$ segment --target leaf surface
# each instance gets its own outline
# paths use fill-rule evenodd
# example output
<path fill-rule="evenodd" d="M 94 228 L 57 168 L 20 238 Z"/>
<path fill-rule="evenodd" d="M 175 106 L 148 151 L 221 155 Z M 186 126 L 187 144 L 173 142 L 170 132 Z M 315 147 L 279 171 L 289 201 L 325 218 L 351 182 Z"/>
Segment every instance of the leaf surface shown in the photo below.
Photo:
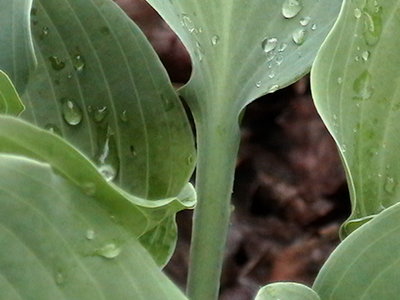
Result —
<path fill-rule="evenodd" d="M 304 285 L 296 283 L 288 282 L 280 282 L 278 283 L 273 283 L 266 286 L 260 289 L 255 299 L 256 300 L 284 300 L 288 299 L 293 300 L 320 300 L 319 296 L 311 289 Z"/>
<path fill-rule="evenodd" d="M 398 202 L 400 195 L 400 168 L 397 163 L 400 144 L 398 133 L 400 128 L 398 120 L 400 113 L 400 90 L 399 85 L 400 69 L 399 39 L 394 38 L 400 25 L 400 2 L 392 0 L 384 1 L 358 0 L 345 2 L 337 23 L 321 49 L 312 71 L 312 86 L 313 96 L 320 114 L 339 147 L 347 172 L 352 202 L 352 214 L 343 229 L 343 235 L 347 234 L 386 208 Z"/>
<path fill-rule="evenodd" d="M 48 299 L 111 299 L 115 300 L 140 299 L 186 299 L 182 294 L 159 269 L 148 254 L 132 234 L 114 219 L 110 212 L 104 209 L 93 199 L 63 177 L 59 175 L 47 164 L 16 156 L 0 154 L 0 283 L 0 298 L 9 300 Z"/>
<path fill-rule="evenodd" d="M 31 10 L 32 0 L 0 0 L 0 29 L 0 47 L 1 51 L 0 60 L 0 69 L 7 73 L 19 91 L 23 91 L 27 84 L 30 72 L 33 68 L 36 62 L 34 54 L 32 38 L 30 32 L 30 21 L 29 17 Z"/>
<path fill-rule="evenodd" d="M 237 114 L 246 104 L 262 95 L 288 85 L 307 73 L 318 49 L 338 15 L 341 0 L 281 0 L 230 0 L 216 1 L 208 0 L 198 1 L 194 0 L 180 1 L 148 0 L 179 36 L 191 54 L 193 65 L 193 72 L 191 80 L 181 93 L 189 103 L 196 116 L 209 114 L 212 109 L 219 110 L 221 106 L 232 107 L 233 114 Z"/>
<path fill-rule="evenodd" d="M 17 115 L 21 113 L 24 109 L 24 107 L 20 99 L 18 94 L 9 78 L 5 73 L 0 70 L 0 113 L 8 114 L 13 115 Z"/>
<path fill-rule="evenodd" d="M 367 299 L 373 299 L 388 300 L 398 298 L 400 291 L 400 287 L 398 283 L 398 279 L 400 275 L 400 258 L 398 250 L 400 246 L 400 204 L 395 204 L 383 212 L 366 224 L 353 232 L 342 242 L 329 258 L 321 270 L 314 284 L 313 289 L 318 292 L 322 300 L 337 299 L 343 300 L 358 299 L 362 300 Z"/>
<path fill-rule="evenodd" d="M 109 0 L 90 0 L 86 1 L 68 0 L 42 1 L 36 0 L 34 4 L 35 13 L 32 17 L 32 31 L 38 63 L 38 67 L 30 82 L 26 92 L 22 95 L 26 108 L 23 117 L 33 123 L 57 133 L 73 144 L 96 164 L 107 178 L 128 192 L 149 199 L 161 199 L 177 195 L 187 182 L 193 170 L 194 162 L 194 143 L 190 127 L 184 110 L 171 84 L 165 71 L 151 46 L 140 31 L 118 6 Z"/>

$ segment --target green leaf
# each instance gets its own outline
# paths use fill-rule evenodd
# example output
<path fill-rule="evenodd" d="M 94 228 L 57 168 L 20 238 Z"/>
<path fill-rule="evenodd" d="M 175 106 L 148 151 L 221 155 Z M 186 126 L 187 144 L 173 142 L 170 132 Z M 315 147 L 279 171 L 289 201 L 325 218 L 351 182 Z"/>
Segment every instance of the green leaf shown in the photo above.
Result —
<path fill-rule="evenodd" d="M 0 47 L 1 51 L 0 60 L 0 69 L 9 75 L 19 92 L 23 91 L 28 81 L 30 71 L 32 70 L 36 62 L 34 54 L 33 45 L 30 30 L 30 22 L 29 17 L 31 10 L 32 0 L 0 0 Z"/>
<path fill-rule="evenodd" d="M 13 115 L 17 115 L 21 113 L 24 109 L 24 107 L 20 99 L 18 94 L 9 78 L 5 73 L 0 70 L 0 113 L 8 114 Z"/>
<path fill-rule="evenodd" d="M 349 300 L 357 299 L 361 300 L 366 299 L 373 299 L 386 300 L 397 299 L 400 292 L 400 286 L 397 281 L 400 275 L 400 258 L 398 250 L 400 246 L 400 204 L 395 204 L 377 216 L 369 222 L 356 230 L 345 239 L 333 253 L 321 270 L 314 284 L 313 288 L 320 296 L 324 300 L 332 299 Z"/>
<path fill-rule="evenodd" d="M 296 283 L 288 282 L 279 282 L 277 283 L 273 283 L 266 286 L 260 289 L 255 299 L 256 300 L 284 300 L 288 299 L 293 300 L 320 300 L 319 296 L 311 289 L 304 285 Z"/>
<path fill-rule="evenodd" d="M 398 50 L 400 46 L 399 39 L 394 38 L 400 25 L 400 2 L 394 0 L 382 1 L 345 1 L 344 5 L 337 23 L 321 49 L 312 71 L 312 91 L 319 112 L 337 143 L 347 171 L 352 203 L 352 213 L 348 221 L 344 226 L 342 234 L 347 234 L 384 209 L 398 202 L 400 194 L 400 167 L 397 163 L 400 144 L 398 137 L 399 129 L 400 103 L 398 79 L 400 75 L 400 54 Z"/>
<path fill-rule="evenodd" d="M 200 1 L 192 0 L 181 1 L 147 0 L 160 14 L 180 37 L 191 54 L 193 65 L 193 74 L 189 83 L 182 92 L 195 114 L 204 115 L 209 114 L 212 109 L 219 110 L 221 106 L 231 107 L 232 113 L 236 114 L 248 103 L 262 95 L 288 85 L 307 73 L 318 49 L 338 15 L 341 0 L 288 0 L 284 1 L 272 0 L 226 0 L 222 1 L 204 0 Z"/>
<path fill-rule="evenodd" d="M 111 299 L 115 300 L 138 299 L 186 299 L 183 295 L 160 270 L 130 231 L 113 219 L 109 211 L 104 209 L 93 199 L 63 177 L 54 172 L 51 166 L 22 157 L 0 154 L 0 276 L 1 299 L 13 300 L 32 299 L 50 300 L 57 299 Z"/>
<path fill-rule="evenodd" d="M 194 143 L 192 133 L 184 109 L 169 80 L 167 74 L 149 43 L 141 32 L 116 4 L 109 0 L 92 0 L 84 1 L 68 0 L 40 1 L 34 1 L 35 14 L 32 18 L 32 30 L 38 62 L 38 66 L 23 97 L 26 109 L 22 117 L 42 127 L 49 129 L 65 138 L 86 155 L 98 166 L 107 178 L 128 192 L 149 199 L 160 199 L 176 196 L 188 181 L 194 166 Z"/>
<path fill-rule="evenodd" d="M 185 208 L 193 207 L 195 200 L 195 193 L 191 185 L 187 185 L 178 196 L 155 201 L 144 199 L 127 193 L 105 179 L 90 161 L 61 138 L 47 131 L 40 129 L 18 119 L 4 116 L 0 116 L 0 152 L 5 153 L 22 155 L 51 164 L 52 168 L 75 184 L 83 193 L 94 198 L 99 206 L 113 215 L 120 224 L 125 226 L 132 236 L 138 237 L 150 231 L 154 232 L 159 224 L 163 229 L 166 218 L 175 223 L 173 219 L 176 212 Z M 160 265 L 164 265 L 169 258 L 176 241 L 176 230 L 174 226 L 172 231 L 168 232 L 162 237 L 164 245 L 158 252 L 154 248 L 152 252 Z M 144 243 L 145 247 L 152 249 L 151 243 Z M 168 244 L 170 249 L 165 250 Z"/>

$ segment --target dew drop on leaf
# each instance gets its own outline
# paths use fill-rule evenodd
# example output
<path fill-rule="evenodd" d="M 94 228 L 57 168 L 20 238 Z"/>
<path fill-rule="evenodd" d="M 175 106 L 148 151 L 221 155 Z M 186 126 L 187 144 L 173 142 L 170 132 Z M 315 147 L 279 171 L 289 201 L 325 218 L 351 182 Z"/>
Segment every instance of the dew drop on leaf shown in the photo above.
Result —
<path fill-rule="evenodd" d="M 193 23 L 190 17 L 186 14 L 182 14 L 181 19 L 181 23 L 186 30 L 187 30 L 191 33 L 195 33 L 196 31 L 195 25 Z"/>
<path fill-rule="evenodd" d="M 300 19 L 300 22 L 299 22 L 301 26 L 307 26 L 309 23 L 311 19 L 311 18 L 307 16 L 308 17 L 304 17 Z"/>
<path fill-rule="evenodd" d="M 42 27 L 42 32 L 41 30 L 40 38 L 43 39 L 49 35 L 49 31 L 50 32 L 48 27 L 47 26 L 43 26 L 45 27 Z"/>
<path fill-rule="evenodd" d="M 125 123 L 128 122 L 128 118 L 127 111 L 125 110 L 123 110 L 120 115 L 120 117 L 121 121 Z"/>
<path fill-rule="evenodd" d="M 62 106 L 62 111 L 63 117 L 66 123 L 73 126 L 80 124 L 82 120 L 82 112 L 78 105 L 73 101 L 69 99 L 64 99 Z"/>
<path fill-rule="evenodd" d="M 271 93 L 273 93 L 277 91 L 279 89 L 279 85 L 273 85 L 269 88 L 268 92 Z"/>
<path fill-rule="evenodd" d="M 361 17 L 362 13 L 360 9 L 359 8 L 355 8 L 354 11 L 354 17 L 358 19 Z"/>
<path fill-rule="evenodd" d="M 275 77 L 275 73 L 272 71 L 271 71 L 268 76 L 271 80 L 272 79 Z"/>
<path fill-rule="evenodd" d="M 277 38 L 266 38 L 262 41 L 261 46 L 262 48 L 265 53 L 267 53 L 275 49 L 277 45 L 278 41 Z"/>
<path fill-rule="evenodd" d="M 53 69 L 57 71 L 63 70 L 65 66 L 65 62 L 57 57 L 58 56 L 51 56 L 50 55 L 49 60 Z"/>
<path fill-rule="evenodd" d="M 88 229 L 86 232 L 86 238 L 89 240 L 93 240 L 95 237 L 95 231 L 92 229 Z"/>
<path fill-rule="evenodd" d="M 105 106 L 101 107 L 100 107 L 95 110 L 93 116 L 93 120 L 98 123 L 102 122 L 106 116 L 108 112 L 108 108 Z"/>
<path fill-rule="evenodd" d="M 317 24 L 312 24 L 311 29 L 312 31 L 313 29 L 313 31 L 317 29 Z"/>
<path fill-rule="evenodd" d="M 110 243 L 99 249 L 95 252 L 98 255 L 108 259 L 113 259 L 117 257 L 121 252 L 121 249 L 113 243 Z"/>
<path fill-rule="evenodd" d="M 216 46 L 219 42 L 220 39 L 218 35 L 214 35 L 211 39 L 211 44 L 214 46 Z"/>
<path fill-rule="evenodd" d="M 77 72 L 82 72 L 85 67 L 85 62 L 84 58 L 80 55 L 76 55 L 74 58 L 73 64 L 74 68 Z"/>
<path fill-rule="evenodd" d="M 257 81 L 259 82 L 256 82 L 255 86 L 258 88 L 262 87 L 261 86 L 261 81 Z"/>
<path fill-rule="evenodd" d="M 390 177 L 387 177 L 386 180 L 385 184 L 384 188 L 385 186 L 385 191 L 391 194 L 395 191 L 396 184 L 394 178 Z"/>
<path fill-rule="evenodd" d="M 275 61 L 278 66 L 281 65 L 284 59 L 283 55 L 277 55 L 275 59 Z"/>
<path fill-rule="evenodd" d="M 114 180 L 117 174 L 117 173 L 113 166 L 112 166 L 108 164 L 104 164 L 99 167 L 99 171 L 108 183 L 109 182 L 113 180 Z"/>
<path fill-rule="evenodd" d="M 342 77 L 338 77 L 337 80 L 337 82 L 340 86 L 342 84 L 343 80 L 343 78 Z"/>
<path fill-rule="evenodd" d="M 288 45 L 286 44 L 288 43 L 282 43 L 278 48 L 278 52 L 284 52 L 286 49 Z"/>
<path fill-rule="evenodd" d="M 302 45 L 306 39 L 306 33 L 307 33 L 305 29 L 301 28 L 295 30 L 292 35 L 292 38 L 295 44 L 300 45 Z"/>
<path fill-rule="evenodd" d="M 364 61 L 367 61 L 369 59 L 370 53 L 370 52 L 366 50 L 366 51 L 363 52 L 361 56 Z"/>
<path fill-rule="evenodd" d="M 300 1 L 301 0 L 286 0 L 283 2 L 282 9 L 282 14 L 285 18 L 289 19 L 295 17 L 302 9 L 302 5 Z"/>
<path fill-rule="evenodd" d="M 356 94 L 356 96 L 352 99 L 359 100 L 366 100 L 370 98 L 373 94 L 374 90 L 372 86 L 371 85 L 371 76 L 368 71 L 363 71 L 365 72 L 361 73 L 359 77 L 354 81 L 353 85 L 353 89 Z"/>
<path fill-rule="evenodd" d="M 62 135 L 60 129 L 55 125 L 51 123 L 49 123 L 45 125 L 45 129 L 52 133 L 60 136 Z"/>

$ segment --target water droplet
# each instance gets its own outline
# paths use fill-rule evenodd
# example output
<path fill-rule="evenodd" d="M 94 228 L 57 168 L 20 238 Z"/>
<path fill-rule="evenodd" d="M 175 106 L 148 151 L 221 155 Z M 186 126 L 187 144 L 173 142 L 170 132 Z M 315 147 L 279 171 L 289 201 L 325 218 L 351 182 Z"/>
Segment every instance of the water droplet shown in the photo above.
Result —
<path fill-rule="evenodd" d="M 72 126 L 80 124 L 82 120 L 82 112 L 78 105 L 73 101 L 68 99 L 63 99 L 62 109 L 63 117 L 67 124 L 72 125 Z"/>
<path fill-rule="evenodd" d="M 308 17 L 304 17 L 300 19 L 300 22 L 299 22 L 301 26 L 307 26 L 309 23 L 311 19 L 311 18 L 307 16 Z"/>
<path fill-rule="evenodd" d="M 86 232 L 86 238 L 89 240 L 93 240 L 95 237 L 95 231 L 92 229 L 88 229 Z"/>
<path fill-rule="evenodd" d="M 382 12 L 382 8 L 377 6 L 376 7 L 371 9 L 371 8 L 364 10 L 363 14 L 364 18 L 364 29 L 363 33 L 365 40 L 368 45 L 375 45 L 378 41 L 380 37 L 382 30 L 382 18 L 381 14 Z"/>
<path fill-rule="evenodd" d="M 49 123 L 45 125 L 45 129 L 52 133 L 60 136 L 62 135 L 60 130 L 56 125 Z"/>
<path fill-rule="evenodd" d="M 257 88 L 260 88 L 262 83 L 260 82 L 262 81 L 257 81 L 259 82 L 255 82 L 257 83 L 255 84 Z"/>
<path fill-rule="evenodd" d="M 343 80 L 343 78 L 342 77 L 338 77 L 337 80 L 337 82 L 340 86 L 342 84 Z"/>
<path fill-rule="evenodd" d="M 67 77 L 67 79 L 72 79 L 72 74 L 68 74 Z"/>
<path fill-rule="evenodd" d="M 102 122 L 108 113 L 108 110 L 106 106 L 104 106 L 99 108 L 98 108 L 94 111 L 93 120 L 98 123 Z"/>
<path fill-rule="evenodd" d="M 214 46 L 216 46 L 219 42 L 220 39 L 218 35 L 214 35 L 211 39 L 211 44 Z"/>
<path fill-rule="evenodd" d="M 135 157 L 137 156 L 137 153 L 135 148 L 132 144 L 130 147 L 130 152 L 134 158 Z"/>
<path fill-rule="evenodd" d="M 85 62 L 84 58 L 80 55 L 76 55 L 74 58 L 73 64 L 74 68 L 77 72 L 82 72 L 85 67 Z"/>
<path fill-rule="evenodd" d="M 396 184 L 394 178 L 390 177 L 387 177 L 386 180 L 384 188 L 385 188 L 385 191 L 391 194 L 395 191 Z"/>
<path fill-rule="evenodd" d="M 275 59 L 275 61 L 278 66 L 282 64 L 280 63 L 282 63 L 284 59 L 283 55 L 277 55 Z"/>
<path fill-rule="evenodd" d="M 269 88 L 268 92 L 271 93 L 273 93 L 277 91 L 279 89 L 279 85 L 273 85 Z"/>
<path fill-rule="evenodd" d="M 359 55 L 355 56 L 354 60 L 357 62 L 360 61 L 360 57 L 358 56 Z"/>
<path fill-rule="evenodd" d="M 284 52 L 286 49 L 288 45 L 286 44 L 288 43 L 281 43 L 278 49 L 278 52 Z"/>
<path fill-rule="evenodd" d="M 286 0 L 283 2 L 282 9 L 282 14 L 285 18 L 289 19 L 294 17 L 298 15 L 298 13 L 302 10 L 302 6 L 300 2 L 300 0 Z"/>
<path fill-rule="evenodd" d="M 113 181 L 115 178 L 117 174 L 117 173 L 113 166 L 112 166 L 108 164 L 104 164 L 99 167 L 99 171 L 105 179 L 108 182 Z"/>
<path fill-rule="evenodd" d="M 181 18 L 181 22 L 184 27 L 191 33 L 195 33 L 196 31 L 195 25 L 194 24 L 188 14 L 182 14 Z"/>
<path fill-rule="evenodd" d="M 42 39 L 48 36 L 50 31 L 49 32 L 49 28 L 47 26 L 43 26 L 45 27 L 42 27 L 42 32 L 41 30 L 40 38 Z"/>
<path fill-rule="evenodd" d="M 127 121 L 128 123 L 128 118 L 127 111 L 125 110 L 123 110 L 120 115 L 120 117 L 121 121 L 126 123 Z"/>
<path fill-rule="evenodd" d="M 311 29 L 311 30 L 315 31 L 317 28 L 317 24 L 312 24 Z"/>
<path fill-rule="evenodd" d="M 362 13 L 360 9 L 359 8 L 355 8 L 354 10 L 354 14 L 355 18 L 359 19 L 361 17 Z"/>
<path fill-rule="evenodd" d="M 53 69 L 58 71 L 64 69 L 65 65 L 65 62 L 57 57 L 58 56 L 51 56 L 50 55 L 49 60 Z"/>
<path fill-rule="evenodd" d="M 295 44 L 300 45 L 302 45 L 306 39 L 306 33 L 307 33 L 305 29 L 301 28 L 295 30 L 292 35 L 292 38 Z"/>
<path fill-rule="evenodd" d="M 64 277 L 62 273 L 61 272 L 57 272 L 55 276 L 55 281 L 57 285 L 62 285 L 64 282 Z"/>
<path fill-rule="evenodd" d="M 194 159 L 193 155 L 189 155 L 187 158 L 187 165 L 192 165 L 194 161 Z"/>
<path fill-rule="evenodd" d="M 204 51 L 200 43 L 198 42 L 196 42 L 196 55 L 198 58 L 198 59 L 200 63 L 203 59 L 204 53 Z"/>
<path fill-rule="evenodd" d="M 99 249 L 94 252 L 98 255 L 108 259 L 113 259 L 117 257 L 121 252 L 121 248 L 117 246 L 113 243 L 110 243 Z"/>
<path fill-rule="evenodd" d="M 363 52 L 361 56 L 364 61 L 367 61 L 369 59 L 370 53 L 370 52 L 366 50 L 366 51 Z"/>
<path fill-rule="evenodd" d="M 265 38 L 262 42 L 261 46 L 265 53 L 267 53 L 275 49 L 277 45 L 278 40 L 276 39 L 278 38 Z"/>
<path fill-rule="evenodd" d="M 268 76 L 271 80 L 272 79 L 275 77 L 275 73 L 272 71 L 271 71 Z"/>
<path fill-rule="evenodd" d="M 359 100 L 366 100 L 370 98 L 373 94 L 374 90 L 372 86 L 371 85 L 371 76 L 368 71 L 363 71 L 365 72 L 361 73 L 359 77 L 354 81 L 353 85 L 353 89 L 356 94 L 356 96 L 352 99 Z"/>

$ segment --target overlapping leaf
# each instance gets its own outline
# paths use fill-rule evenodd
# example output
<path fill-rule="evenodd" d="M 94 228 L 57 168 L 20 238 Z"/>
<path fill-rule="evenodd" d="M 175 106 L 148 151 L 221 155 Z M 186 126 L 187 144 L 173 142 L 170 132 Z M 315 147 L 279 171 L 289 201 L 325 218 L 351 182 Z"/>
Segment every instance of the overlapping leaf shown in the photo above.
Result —
<path fill-rule="evenodd" d="M 191 104 L 195 114 L 206 115 L 212 110 L 218 110 L 220 106 L 233 107 L 232 111 L 235 115 L 246 104 L 265 93 L 272 92 L 293 82 L 308 71 L 318 49 L 338 15 L 341 0 L 287 0 L 283 1 L 269 0 L 229 0 L 217 1 L 207 0 L 199 1 L 193 0 L 181 1 L 147 0 L 151 4 L 177 33 L 188 49 L 192 58 L 194 69 L 191 80 L 182 92 L 186 100 Z"/>
<path fill-rule="evenodd" d="M 20 99 L 18 94 L 15 89 L 10 80 L 6 74 L 0 70 L 0 113 L 15 115 L 17 115 L 23 111 L 24 107 Z"/>
<path fill-rule="evenodd" d="M 104 299 L 122 300 L 133 299 L 186 299 L 180 291 L 162 273 L 145 250 L 127 228 L 121 225 L 116 218 L 68 180 L 54 172 L 51 166 L 21 157 L 0 154 L 0 243 L 1 247 L 0 264 L 0 298 L 5 300 L 46 299 Z"/>
<path fill-rule="evenodd" d="M 313 94 L 318 110 L 338 145 L 347 170 L 352 199 L 352 213 L 343 233 L 347 234 L 386 208 L 398 202 L 400 195 L 400 166 L 396 162 L 399 158 L 398 152 L 400 141 L 398 137 L 400 109 L 399 84 L 400 69 L 399 39 L 395 38 L 400 24 L 398 16 L 400 9 L 400 2 L 393 0 L 382 1 L 364 0 L 351 1 L 347 0 L 336 25 L 317 57 L 312 73 Z"/>
<path fill-rule="evenodd" d="M 27 84 L 30 72 L 35 64 L 35 59 L 32 38 L 30 32 L 30 22 L 29 15 L 31 10 L 32 0 L 0 0 L 0 47 L 1 51 L 0 60 L 0 68 L 8 74 L 20 92 L 23 90 Z"/>
<path fill-rule="evenodd" d="M 299 284 L 290 282 L 280 282 L 278 283 L 273 283 L 266 286 L 260 289 L 255 299 L 256 300 L 277 300 L 281 299 L 300 300 L 320 300 L 318 294 L 311 289 L 304 285 Z"/>
<path fill-rule="evenodd" d="M 400 286 L 397 281 L 400 275 L 400 257 L 397 252 L 400 246 L 400 205 L 396 204 L 386 210 L 366 224 L 355 231 L 346 238 L 333 253 L 321 270 L 314 284 L 313 288 L 320 296 L 322 300 L 338 299 L 343 300 L 358 299 L 362 300 L 367 299 L 372 299 L 389 300 L 398 298 L 400 291 Z"/>

